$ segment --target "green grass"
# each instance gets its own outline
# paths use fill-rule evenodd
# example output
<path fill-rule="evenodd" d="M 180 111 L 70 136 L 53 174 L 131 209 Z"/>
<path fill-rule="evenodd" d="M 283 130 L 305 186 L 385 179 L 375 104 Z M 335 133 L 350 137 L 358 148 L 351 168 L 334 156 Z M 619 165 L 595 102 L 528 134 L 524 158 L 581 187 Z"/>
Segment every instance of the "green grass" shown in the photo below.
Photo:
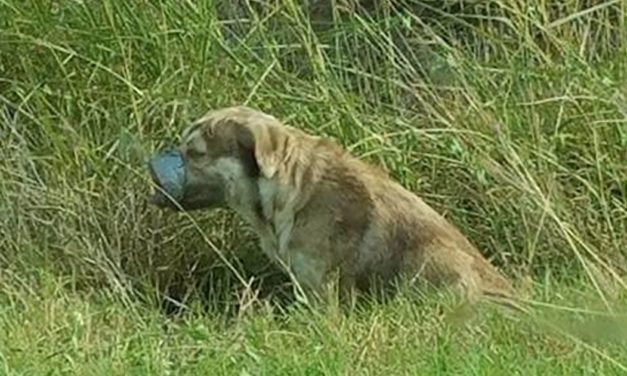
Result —
<path fill-rule="evenodd" d="M 248 306 L 231 319 L 194 309 L 181 317 L 169 319 L 150 307 L 136 302 L 124 304 L 110 294 L 69 292 L 62 281 L 49 279 L 37 288 L 17 287 L 3 291 L 0 352 L 6 374 L 60 374 L 101 375 L 188 374 L 467 374 L 552 374 L 624 374 L 627 358 L 624 349 L 627 332 L 627 320 L 601 319 L 590 313 L 554 315 L 553 320 L 561 329 L 540 326 L 533 320 L 515 320 L 492 310 L 486 310 L 464 326 L 446 319 L 448 303 L 433 299 L 420 304 L 408 299 L 399 299 L 388 305 L 369 306 L 347 313 L 331 308 L 325 312 L 295 308 L 280 314 L 259 301 L 247 300 Z M 581 329 L 586 324 L 594 333 Z"/>
<path fill-rule="evenodd" d="M 326 13 L 328 23 L 310 22 L 306 11 L 289 0 L 239 10 L 249 21 L 234 25 L 221 2 L 126 2 L 118 0 L 58 2 L 0 0 L 0 374 L 251 374 L 623 374 L 627 372 L 626 294 L 627 240 L 627 10 L 622 2 L 560 2 L 560 7 L 541 0 L 526 8 L 513 1 L 441 6 L 436 2 L 410 2 L 403 11 L 384 6 L 349 17 L 343 10 Z M 289 302 L 284 276 L 267 265 L 253 237 L 239 219 L 228 212 L 180 214 L 163 213 L 145 204 L 150 187 L 144 165 L 149 152 L 173 142 L 186 123 L 214 107 L 244 103 L 264 110 L 310 132 L 334 137 L 353 153 L 380 165 L 453 222 L 532 299 L 543 304 L 532 317 L 511 317 L 488 307 L 462 326 L 448 319 L 455 303 L 438 296 L 417 300 L 405 294 L 388 303 L 367 303 L 351 309 L 307 309 Z"/>

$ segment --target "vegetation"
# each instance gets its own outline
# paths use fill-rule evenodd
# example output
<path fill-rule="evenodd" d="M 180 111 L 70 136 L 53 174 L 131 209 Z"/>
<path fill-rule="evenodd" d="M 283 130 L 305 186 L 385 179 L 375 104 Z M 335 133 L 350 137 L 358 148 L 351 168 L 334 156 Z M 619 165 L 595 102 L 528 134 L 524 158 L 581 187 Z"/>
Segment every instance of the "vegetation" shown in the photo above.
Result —
<path fill-rule="evenodd" d="M 0 370 L 1 374 L 241 374 L 624 374 L 627 370 L 626 272 L 627 268 L 627 8 L 620 1 L 463 2 L 369 2 L 365 9 L 350 9 L 355 2 L 339 1 L 334 12 L 325 1 L 313 1 L 313 12 L 291 0 L 264 3 L 165 1 L 1 1 L 0 6 Z M 533 315 L 518 317 L 485 306 L 480 314 L 455 326 L 454 301 L 434 295 L 418 300 L 404 294 L 387 303 L 367 302 L 351 309 L 308 309 L 290 299 L 284 275 L 270 267 L 240 219 L 228 212 L 177 214 L 161 212 L 145 204 L 150 188 L 144 162 L 151 152 L 173 142 L 186 123 L 214 107 L 244 103 L 264 110 L 313 133 L 334 137 L 352 152 L 382 167 L 444 214 L 520 286 L 521 294 L 536 302 Z"/>

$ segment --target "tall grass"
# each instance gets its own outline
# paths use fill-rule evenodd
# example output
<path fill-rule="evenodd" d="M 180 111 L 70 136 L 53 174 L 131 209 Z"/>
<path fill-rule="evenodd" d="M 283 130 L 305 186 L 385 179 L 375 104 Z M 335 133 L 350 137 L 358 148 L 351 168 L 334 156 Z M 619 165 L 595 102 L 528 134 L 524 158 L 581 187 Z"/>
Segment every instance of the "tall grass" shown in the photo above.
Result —
<path fill-rule="evenodd" d="M 625 5 L 622 1 L 503 2 L 362 2 L 363 9 L 348 1 L 313 1 L 310 9 L 290 0 L 256 3 L 80 1 L 52 2 L 0 0 L 0 283 L 0 301 L 7 303 L 6 339 L 28 344 L 32 332 L 58 333 L 55 328 L 39 328 L 43 323 L 17 330 L 24 314 L 34 320 L 60 320 L 67 323 L 60 334 L 91 314 L 106 321 L 108 302 L 117 302 L 110 312 L 121 324 L 88 324 L 101 340 L 123 341 L 127 349 L 144 344 L 123 337 L 138 329 L 155 336 L 161 319 L 154 317 L 153 303 L 176 307 L 204 304 L 217 310 L 246 311 L 259 288 L 262 296 L 282 294 L 283 275 L 267 265 L 252 236 L 230 212 L 179 214 L 163 213 L 145 204 L 149 186 L 144 164 L 149 152 L 174 141 L 186 123 L 214 107 L 244 103 L 259 108 L 313 133 L 334 137 L 354 153 L 382 167 L 456 224 L 491 260 L 523 285 L 533 280 L 532 292 L 539 299 L 555 302 L 563 285 L 593 291 L 607 311 L 626 290 L 624 276 L 627 266 L 627 85 Z M 408 338 L 421 333 L 403 333 L 395 320 L 436 320 L 414 316 L 407 303 L 380 309 L 364 320 L 322 318 L 310 325 L 296 315 L 286 331 L 320 330 L 309 339 L 278 341 L 288 359 L 296 342 L 331 363 L 310 366 L 327 373 L 346 372 L 343 347 L 370 341 L 384 347 L 401 340 L 423 347 Z M 241 334 L 238 330 L 272 333 L 271 316 L 261 315 L 226 337 L 243 335 L 251 349 L 265 334 Z M 194 329 L 195 322 L 176 332 L 185 339 L 190 329 L 204 340 L 223 332 L 218 328 Z M 315 352 L 315 338 L 329 336 L 341 342 L 328 345 L 339 353 Z M 456 351 L 444 349 L 443 358 L 424 358 L 435 371 Z M 149 358 L 168 351 L 152 338 L 146 344 Z M 85 338 L 78 336 L 78 355 L 66 355 L 75 361 L 89 353 Z M 391 350 L 388 362 L 403 362 L 414 353 Z M 359 360 L 361 368 L 383 373 L 374 362 Z M 69 306 L 78 316 L 50 314 Z M 498 343 L 500 334 L 471 335 Z M 491 354 L 489 346 L 477 344 L 480 354 Z M 369 354 L 365 349 L 347 350 L 349 354 Z M 598 367 L 586 357 L 580 365 Z M 224 341 L 217 348 L 233 353 Z M 250 361 L 267 355 L 250 354 Z M 34 307 L 42 298 L 46 306 Z"/>

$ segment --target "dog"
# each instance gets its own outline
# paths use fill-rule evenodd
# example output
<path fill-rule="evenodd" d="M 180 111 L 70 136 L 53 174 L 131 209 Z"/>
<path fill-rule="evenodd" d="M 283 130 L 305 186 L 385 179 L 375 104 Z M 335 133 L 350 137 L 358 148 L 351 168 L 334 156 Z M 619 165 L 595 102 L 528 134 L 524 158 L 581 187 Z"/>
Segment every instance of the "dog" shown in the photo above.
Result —
<path fill-rule="evenodd" d="M 307 295 L 322 296 L 327 293 L 332 276 L 336 276 L 340 293 L 370 291 L 377 286 L 386 285 L 403 278 L 437 287 L 452 287 L 474 303 L 487 296 L 517 307 L 511 282 L 479 252 L 459 230 L 417 196 L 403 187 L 378 167 L 367 163 L 352 155 L 330 138 L 315 136 L 283 123 L 272 115 L 246 106 L 231 106 L 210 111 L 184 129 L 178 148 L 155 154 L 149 164 L 150 173 L 157 188 L 150 201 L 158 207 L 185 211 L 230 208 L 248 223 L 259 238 L 261 250 L 272 260 L 283 266 Z"/>

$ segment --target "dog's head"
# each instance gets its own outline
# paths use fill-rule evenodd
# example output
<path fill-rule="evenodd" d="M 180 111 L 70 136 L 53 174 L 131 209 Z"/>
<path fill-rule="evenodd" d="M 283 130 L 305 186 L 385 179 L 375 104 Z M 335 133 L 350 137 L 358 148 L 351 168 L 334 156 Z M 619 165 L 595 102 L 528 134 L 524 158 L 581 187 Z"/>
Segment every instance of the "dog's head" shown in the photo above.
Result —
<path fill-rule="evenodd" d="M 206 209 L 226 206 L 233 200 L 239 200 L 247 198 L 238 196 L 253 194 L 258 178 L 271 179 L 276 173 L 279 162 L 277 145 L 281 145 L 283 134 L 280 129 L 283 125 L 274 117 L 247 107 L 237 106 L 212 111 L 191 124 L 182 134 L 180 145 L 176 149 L 168 150 L 157 154 L 149 161 L 149 169 L 152 177 L 158 188 L 151 200 L 157 206 L 185 210 Z"/>

